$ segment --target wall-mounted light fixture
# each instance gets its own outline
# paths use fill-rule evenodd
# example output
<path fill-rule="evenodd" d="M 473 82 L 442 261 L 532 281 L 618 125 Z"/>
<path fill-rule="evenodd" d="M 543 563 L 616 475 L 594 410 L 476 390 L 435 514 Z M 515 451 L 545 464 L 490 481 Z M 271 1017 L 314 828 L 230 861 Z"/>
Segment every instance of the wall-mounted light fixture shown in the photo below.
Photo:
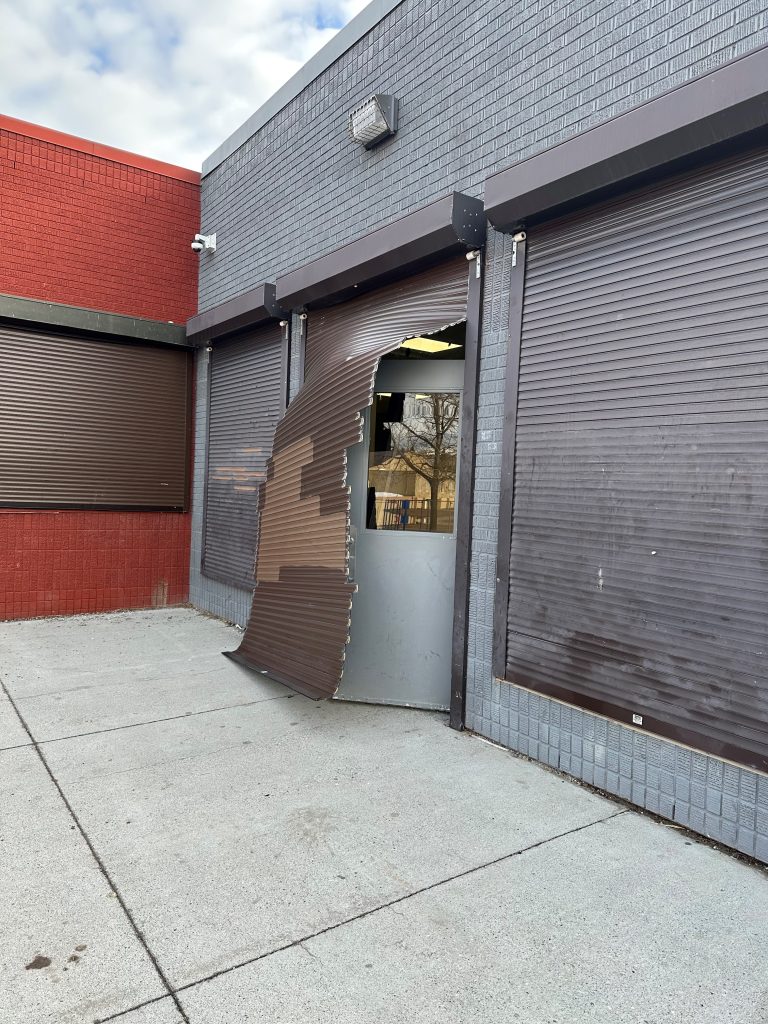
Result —
<path fill-rule="evenodd" d="M 198 253 L 205 251 L 212 252 L 216 252 L 216 234 L 205 235 L 197 233 L 191 244 L 192 250 Z"/>
<path fill-rule="evenodd" d="M 414 350 L 431 354 L 440 353 L 462 347 L 457 343 L 449 342 L 438 339 L 419 337 L 407 339 L 401 343 L 400 348 Z"/>
<path fill-rule="evenodd" d="M 375 94 L 350 112 L 347 131 L 352 139 L 370 149 L 397 131 L 398 123 L 398 101 L 394 96 L 379 94 Z"/>

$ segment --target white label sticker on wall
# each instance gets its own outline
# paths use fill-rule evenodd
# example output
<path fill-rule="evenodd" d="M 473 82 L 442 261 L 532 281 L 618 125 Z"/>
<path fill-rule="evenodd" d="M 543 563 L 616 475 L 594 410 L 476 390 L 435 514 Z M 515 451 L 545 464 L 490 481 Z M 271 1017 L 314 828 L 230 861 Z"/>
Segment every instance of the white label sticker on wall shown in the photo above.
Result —
<path fill-rule="evenodd" d="M 642 726 L 643 722 L 643 716 L 636 713 L 632 715 L 632 720 L 633 724 Z"/>

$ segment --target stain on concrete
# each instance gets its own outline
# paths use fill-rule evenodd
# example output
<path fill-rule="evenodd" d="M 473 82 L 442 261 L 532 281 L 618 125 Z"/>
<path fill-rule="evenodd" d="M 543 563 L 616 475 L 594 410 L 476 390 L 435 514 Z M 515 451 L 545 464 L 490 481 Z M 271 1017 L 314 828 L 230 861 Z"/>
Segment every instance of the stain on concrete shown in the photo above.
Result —
<path fill-rule="evenodd" d="M 25 970 L 38 970 L 46 968 L 51 965 L 51 959 L 38 953 L 32 961 L 25 966 Z"/>
<path fill-rule="evenodd" d="M 291 815 L 295 827 L 304 841 L 311 844 L 325 841 L 330 834 L 336 830 L 337 826 L 335 822 L 336 815 L 327 809 L 321 808 L 306 807 L 299 809 Z"/>

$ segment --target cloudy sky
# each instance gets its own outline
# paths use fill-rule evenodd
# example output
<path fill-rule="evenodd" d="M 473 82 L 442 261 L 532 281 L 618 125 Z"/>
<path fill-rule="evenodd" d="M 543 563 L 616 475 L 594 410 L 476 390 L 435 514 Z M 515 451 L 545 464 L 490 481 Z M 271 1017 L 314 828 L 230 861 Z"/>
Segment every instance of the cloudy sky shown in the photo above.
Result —
<path fill-rule="evenodd" d="M 368 0 L 0 0 L 0 112 L 152 157 L 198 169 L 203 159 L 366 4 Z"/>

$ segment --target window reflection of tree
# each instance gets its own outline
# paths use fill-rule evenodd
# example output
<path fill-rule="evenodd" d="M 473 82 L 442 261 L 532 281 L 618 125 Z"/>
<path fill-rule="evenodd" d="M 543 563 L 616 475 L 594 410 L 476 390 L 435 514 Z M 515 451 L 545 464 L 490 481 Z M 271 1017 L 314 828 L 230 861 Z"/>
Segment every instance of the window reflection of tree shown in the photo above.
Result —
<path fill-rule="evenodd" d="M 424 480 L 429 486 L 430 494 L 426 527 L 431 532 L 438 532 L 439 503 L 441 483 L 455 480 L 459 409 L 459 398 L 457 394 L 445 393 L 434 393 L 429 395 L 409 396 L 412 400 L 407 403 L 402 422 L 394 422 L 390 424 L 392 444 L 391 455 L 393 459 L 399 460 Z"/>

